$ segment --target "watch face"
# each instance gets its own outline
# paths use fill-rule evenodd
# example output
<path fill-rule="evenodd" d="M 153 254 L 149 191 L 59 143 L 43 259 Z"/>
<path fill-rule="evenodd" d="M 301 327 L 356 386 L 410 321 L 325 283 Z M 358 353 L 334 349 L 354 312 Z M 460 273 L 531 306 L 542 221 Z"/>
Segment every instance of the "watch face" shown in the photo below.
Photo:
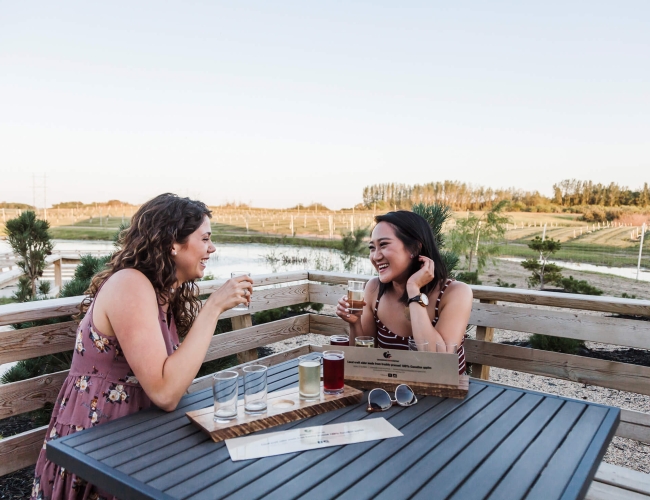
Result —
<path fill-rule="evenodd" d="M 429 300 L 427 295 L 423 293 L 420 295 L 420 299 L 422 303 L 426 306 L 430 305 L 429 304 Z"/>

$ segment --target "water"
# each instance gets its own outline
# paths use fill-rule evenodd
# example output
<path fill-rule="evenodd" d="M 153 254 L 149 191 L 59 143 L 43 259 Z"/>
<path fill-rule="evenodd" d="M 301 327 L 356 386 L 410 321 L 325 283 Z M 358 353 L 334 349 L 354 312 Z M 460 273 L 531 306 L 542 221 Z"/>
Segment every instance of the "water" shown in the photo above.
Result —
<path fill-rule="evenodd" d="M 217 250 L 208 261 L 206 273 L 217 279 L 230 278 L 231 272 L 240 271 L 247 271 L 253 274 L 263 274 L 299 270 L 316 269 L 328 271 L 344 271 L 339 251 L 330 249 L 260 244 L 228 244 L 216 243 Z M 116 249 L 111 242 L 101 241 L 65 240 L 53 240 L 54 252 L 60 252 L 66 254 L 82 254 L 87 253 L 107 255 Z M 373 269 L 368 259 L 362 258 L 352 271 L 361 274 L 373 274 Z M 6 241 L 0 241 L 0 259 L 4 258 L 2 253 L 11 253 L 10 247 Z M 0 289 L 0 296 L 9 296 L 5 288 L 5 293 Z M 64 272 L 64 282 L 67 277 Z"/>
<path fill-rule="evenodd" d="M 636 268 L 624 267 L 612 267 L 595 265 L 591 264 L 560 261 L 549 261 L 547 262 L 555 264 L 563 268 L 574 270 L 600 273 L 613 275 L 636 280 L 637 272 Z M 639 275 L 639 281 L 646 281 L 650 282 L 650 270 L 641 268 Z M 499 259 L 514 262 L 522 262 L 526 259 L 513 257 L 511 258 L 504 258 Z"/>

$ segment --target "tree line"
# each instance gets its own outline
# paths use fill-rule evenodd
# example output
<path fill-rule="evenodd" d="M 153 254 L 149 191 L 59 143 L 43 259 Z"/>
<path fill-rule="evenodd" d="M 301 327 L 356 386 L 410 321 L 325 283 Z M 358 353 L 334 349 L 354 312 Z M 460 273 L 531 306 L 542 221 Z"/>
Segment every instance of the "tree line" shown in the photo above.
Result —
<path fill-rule="evenodd" d="M 569 207 L 584 205 L 621 206 L 634 206 L 642 208 L 650 207 L 650 190 L 647 181 L 641 189 L 634 190 L 612 183 L 608 185 L 572 179 L 562 181 L 553 185 L 554 196 L 550 198 L 541 194 L 537 191 L 527 191 L 515 188 L 497 189 L 481 186 L 475 186 L 459 181 L 442 181 L 411 185 L 398 183 L 374 184 L 363 188 L 363 205 L 367 208 L 409 208 L 415 203 L 450 205 L 454 210 L 489 210 L 502 201 L 509 201 L 511 210 L 528 210 L 533 208 L 537 211 L 551 211 L 554 206 Z"/>

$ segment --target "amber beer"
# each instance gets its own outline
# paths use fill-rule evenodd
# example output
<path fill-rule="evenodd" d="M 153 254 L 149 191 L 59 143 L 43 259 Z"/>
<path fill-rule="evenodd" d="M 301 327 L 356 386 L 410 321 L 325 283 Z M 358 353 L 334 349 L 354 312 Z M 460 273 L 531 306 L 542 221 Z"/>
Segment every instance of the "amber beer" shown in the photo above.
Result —
<path fill-rule="evenodd" d="M 365 282 L 361 281 L 349 280 L 348 283 L 348 309 L 351 311 L 360 311 L 363 307 Z"/>
<path fill-rule="evenodd" d="M 374 337 L 370 336 L 360 336 L 355 338 L 355 347 L 361 347 L 374 348 L 375 346 L 375 341 Z"/>

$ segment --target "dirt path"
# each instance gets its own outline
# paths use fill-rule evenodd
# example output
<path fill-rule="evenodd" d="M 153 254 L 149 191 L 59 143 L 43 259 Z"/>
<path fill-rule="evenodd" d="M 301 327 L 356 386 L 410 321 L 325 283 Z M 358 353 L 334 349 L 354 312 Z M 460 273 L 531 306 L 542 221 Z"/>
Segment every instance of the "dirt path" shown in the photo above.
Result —
<path fill-rule="evenodd" d="M 635 296 L 639 299 L 650 299 L 650 282 L 638 281 L 613 275 L 565 269 L 562 274 L 566 277 L 572 276 L 576 279 L 585 280 L 603 291 L 606 296 L 620 297 L 624 293 Z M 520 263 L 501 260 L 487 265 L 480 276 L 483 285 L 496 286 L 497 279 L 509 283 L 515 283 L 517 288 L 528 288 L 527 279 L 530 273 L 521 267 Z"/>

